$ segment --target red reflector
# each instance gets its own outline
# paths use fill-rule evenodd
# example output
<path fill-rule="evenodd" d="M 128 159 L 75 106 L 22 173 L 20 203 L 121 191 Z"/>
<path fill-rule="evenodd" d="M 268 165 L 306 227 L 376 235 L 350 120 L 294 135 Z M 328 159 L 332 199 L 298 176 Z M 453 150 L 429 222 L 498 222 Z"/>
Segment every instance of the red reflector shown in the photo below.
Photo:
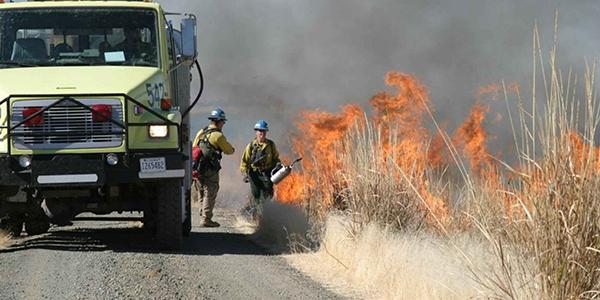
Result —
<path fill-rule="evenodd" d="M 112 109 L 111 105 L 99 104 L 97 105 L 92 105 L 91 108 L 101 114 L 107 117 L 105 118 L 97 114 L 93 113 L 92 114 L 92 120 L 95 121 L 105 121 L 109 120 L 107 119 L 108 118 L 112 118 Z"/>
<path fill-rule="evenodd" d="M 143 112 L 143 108 L 139 106 L 135 105 L 134 108 L 134 114 L 137 115 L 141 115 Z"/>
<path fill-rule="evenodd" d="M 42 113 L 25 122 L 24 125 L 29 126 L 37 125 L 45 123 L 44 122 L 43 113 Z M 22 111 L 23 117 L 24 120 L 28 118 L 38 112 L 43 108 L 39 107 L 33 107 L 31 108 L 27 108 Z"/>
<path fill-rule="evenodd" d="M 160 103 L 162 111 L 163 110 L 168 110 L 172 107 L 171 104 L 171 99 L 169 98 L 162 98 Z"/>

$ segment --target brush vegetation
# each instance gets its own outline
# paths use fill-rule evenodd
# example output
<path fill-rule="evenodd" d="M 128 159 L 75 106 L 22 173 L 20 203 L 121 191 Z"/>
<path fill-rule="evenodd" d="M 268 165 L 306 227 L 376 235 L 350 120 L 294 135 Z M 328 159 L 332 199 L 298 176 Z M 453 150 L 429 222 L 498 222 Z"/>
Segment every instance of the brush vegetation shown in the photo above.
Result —
<path fill-rule="evenodd" d="M 351 286 L 357 291 L 350 294 L 365 298 L 406 299 L 598 299 L 600 288 L 600 154 L 597 129 L 600 113 L 594 85 L 595 62 L 586 66 L 583 83 L 570 71 L 564 75 L 556 66 L 556 45 L 547 60 L 543 57 L 536 27 L 534 35 L 534 62 L 530 96 L 524 96 L 518 87 L 511 92 L 503 85 L 516 156 L 506 162 L 486 153 L 484 168 L 460 154 L 460 146 L 435 122 L 451 163 L 442 166 L 426 167 L 417 159 L 402 161 L 406 155 L 399 145 L 403 138 L 401 131 L 369 120 L 356 121 L 335 149 L 339 169 L 333 173 L 303 174 L 314 178 L 329 176 L 317 182 L 331 182 L 335 189 L 334 198 L 330 191 L 308 186 L 302 205 L 319 233 L 314 251 L 290 256 L 291 261 L 308 273 L 335 286 Z M 420 152 L 431 152 L 434 141 L 419 144 Z M 321 199 L 335 199 L 332 205 Z"/>

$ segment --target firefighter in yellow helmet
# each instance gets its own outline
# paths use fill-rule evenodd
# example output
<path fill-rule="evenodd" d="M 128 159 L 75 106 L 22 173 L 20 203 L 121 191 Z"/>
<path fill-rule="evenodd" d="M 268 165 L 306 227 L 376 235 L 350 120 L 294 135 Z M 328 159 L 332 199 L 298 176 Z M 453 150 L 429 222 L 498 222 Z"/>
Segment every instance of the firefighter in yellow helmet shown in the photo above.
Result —
<path fill-rule="evenodd" d="M 233 154 L 235 150 L 222 133 L 223 126 L 227 120 L 224 111 L 220 109 L 213 110 L 208 118 L 212 123 L 198 132 L 192 146 L 202 148 L 202 154 L 198 159 L 194 158 L 194 174 L 195 182 L 198 192 L 198 199 L 201 205 L 200 209 L 201 219 L 200 225 L 204 227 L 219 227 L 220 224 L 212 220 L 215 201 L 219 188 L 219 176 L 221 153 L 229 155 Z"/>
<path fill-rule="evenodd" d="M 269 129 L 267 122 L 263 120 L 259 120 L 254 126 L 256 138 L 250 143 L 246 147 L 242 156 L 240 166 L 240 170 L 244 176 L 244 182 L 250 182 L 252 195 L 255 203 L 259 209 L 264 201 L 270 200 L 273 196 L 273 184 L 270 179 L 271 171 L 279 164 L 281 164 L 276 146 L 274 142 L 266 138 L 267 133 Z"/>

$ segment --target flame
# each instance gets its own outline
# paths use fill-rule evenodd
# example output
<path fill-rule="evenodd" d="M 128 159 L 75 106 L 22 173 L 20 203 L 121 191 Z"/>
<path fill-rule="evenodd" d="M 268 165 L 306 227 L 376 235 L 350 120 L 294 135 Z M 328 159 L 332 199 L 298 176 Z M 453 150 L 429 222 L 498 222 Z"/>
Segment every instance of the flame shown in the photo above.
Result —
<path fill-rule="evenodd" d="M 499 98 L 499 91 L 501 88 L 501 86 L 497 84 L 493 84 L 479 88 L 476 94 L 478 99 L 480 99 L 486 94 L 491 94 L 491 98 L 495 101 Z"/>
<path fill-rule="evenodd" d="M 285 203 L 300 203 L 304 198 L 311 197 L 313 193 L 306 193 L 305 186 L 309 191 L 313 191 L 321 187 L 320 191 L 324 197 L 323 202 L 328 203 L 333 203 L 336 197 L 335 184 L 331 179 L 340 167 L 339 159 L 335 150 L 336 143 L 341 141 L 352 126 L 364 119 L 364 111 L 356 104 L 340 106 L 342 111 L 336 114 L 320 111 L 312 111 L 304 110 L 300 112 L 296 124 L 300 134 L 293 135 L 293 151 L 303 158 L 302 165 L 303 174 L 295 173 L 278 185 L 276 192 L 276 198 Z"/>
<path fill-rule="evenodd" d="M 488 144 L 489 140 L 496 137 L 489 134 L 484 125 L 485 117 L 490 111 L 489 105 L 483 105 L 483 99 L 485 94 L 491 94 L 492 100 L 497 100 L 500 86 L 495 84 L 478 89 L 478 99 L 462 125 L 457 128 L 455 135 L 452 140 L 457 149 L 461 150 L 461 156 L 466 159 L 469 163 L 479 189 L 498 199 L 498 205 L 503 206 L 508 215 L 513 215 L 515 212 L 513 208 L 517 200 L 508 193 L 498 195 L 497 192 L 508 190 L 505 183 L 508 179 L 502 177 L 499 164 L 496 159 L 500 158 L 502 154 L 498 149 L 495 158 L 490 154 L 490 150 Z M 498 113 L 496 120 L 500 121 L 501 117 Z"/>
<path fill-rule="evenodd" d="M 276 197 L 280 202 L 287 203 L 300 203 L 304 199 L 306 183 L 302 174 L 295 173 L 291 173 L 288 177 L 276 186 Z"/>
<path fill-rule="evenodd" d="M 444 144 L 442 136 L 438 134 L 432 139 L 423 122 L 424 115 L 428 110 L 433 111 L 427 86 L 423 84 L 413 75 L 392 71 L 385 76 L 385 83 L 395 88 L 395 93 L 381 92 L 372 97 L 368 102 L 373 107 L 373 114 L 371 118 L 381 131 L 382 140 L 380 145 L 371 145 L 375 147 L 381 147 L 384 161 L 391 158 L 406 174 L 424 174 L 424 171 L 444 164 L 443 152 Z M 300 203 L 305 199 L 320 196 L 324 205 L 334 206 L 339 204 L 340 193 L 346 184 L 337 174 L 341 167 L 340 161 L 342 153 L 338 152 L 345 136 L 350 133 L 352 126 L 363 126 L 365 119 L 365 114 L 358 104 L 341 106 L 341 112 L 337 113 L 304 110 L 299 113 L 297 123 L 298 133 L 293 138 L 293 151 L 306 159 L 303 160 L 302 173 L 295 173 L 277 186 L 276 198 L 283 202 Z M 426 202 L 428 209 L 435 214 L 437 219 L 447 220 L 447 208 L 444 200 L 428 191 L 429 183 L 422 175 L 410 179 Z M 399 139 L 391 139 L 392 133 Z"/>
<path fill-rule="evenodd" d="M 569 210 L 576 197 L 580 197 L 580 194 L 563 193 L 564 188 L 568 189 L 571 188 L 556 183 L 557 178 L 561 176 L 563 181 L 566 177 L 572 182 L 574 186 L 581 187 L 589 178 L 593 178 L 598 172 L 600 168 L 600 148 L 585 139 L 577 132 L 570 129 L 566 129 L 561 133 L 562 137 L 556 141 L 556 150 L 549 154 L 544 159 L 526 164 L 518 170 L 525 183 L 524 188 L 518 191 L 519 197 L 522 203 L 531 211 L 533 198 L 544 199 L 554 199 L 553 205 L 558 209 L 565 210 Z"/>
<path fill-rule="evenodd" d="M 392 71 L 385 75 L 385 84 L 394 88 L 395 92 L 380 92 L 368 100 L 372 113 L 370 119 L 381 132 L 381 137 L 376 144 L 371 146 L 382 150 L 379 159 L 383 162 L 393 162 L 405 176 L 395 173 L 395 180 L 408 180 L 424 201 L 423 209 L 431 213 L 428 217 L 429 222 L 435 220 L 444 223 L 449 222 L 448 205 L 451 201 L 449 193 L 437 190 L 430 183 L 425 174 L 437 168 L 444 169 L 449 165 L 447 146 L 442 132 L 446 132 L 447 124 L 441 125 L 442 129 L 432 136 L 425 126 L 425 117 L 434 111 L 429 95 L 429 88 L 414 75 Z M 305 110 L 299 112 L 296 119 L 297 133 L 292 135 L 292 151 L 303 158 L 301 169 L 296 171 L 276 187 L 276 198 L 280 201 L 288 203 L 306 203 L 312 199 L 326 207 L 338 206 L 343 207 L 343 191 L 348 185 L 339 173 L 344 167 L 341 162 L 345 155 L 351 155 L 353 145 L 344 145 L 347 136 L 356 132 L 353 127 L 360 128 L 365 125 L 368 118 L 358 103 L 341 106 L 339 112 L 333 113 L 317 110 L 313 111 Z M 493 101 L 499 98 L 500 85 L 494 84 L 480 88 L 477 92 L 477 101 L 451 141 L 460 151 L 461 156 L 468 161 L 472 171 L 489 190 L 493 192 L 505 187 L 497 164 L 490 152 L 488 141 L 492 137 L 484 127 L 485 119 L 490 110 L 488 105 L 484 105 L 482 99 L 488 94 Z M 514 82 L 507 86 L 507 91 L 519 93 L 519 86 Z M 509 211 L 515 200 L 504 196 L 504 204 Z M 503 117 L 497 113 L 496 121 L 500 121 Z M 499 151 L 495 157 L 502 156 Z"/>
<path fill-rule="evenodd" d="M 569 166 L 573 174 L 589 175 L 588 172 L 597 172 L 600 166 L 599 153 L 600 155 L 600 149 L 588 143 L 584 142 L 583 138 L 575 131 L 568 131 L 563 139 L 559 144 L 565 144 L 570 146 Z"/>
<path fill-rule="evenodd" d="M 285 180 L 276 186 L 276 198 L 280 201 L 290 203 L 317 203 L 325 207 L 343 207 L 344 189 L 349 185 L 340 174 L 345 166 L 341 162 L 345 155 L 351 155 L 353 145 L 344 145 L 347 137 L 355 132 L 354 127 L 361 129 L 370 119 L 381 132 L 381 137 L 372 147 L 378 148 L 379 162 L 394 164 L 403 176 L 394 173 L 393 180 L 409 182 L 423 200 L 423 209 L 431 213 L 428 217 L 430 223 L 434 219 L 444 224 L 451 221 L 448 204 L 453 202 L 451 193 L 429 182 L 425 174 L 437 168 L 446 169 L 450 164 L 445 135 L 448 124 L 442 125 L 442 129 L 432 136 L 426 126 L 424 119 L 434 108 L 429 97 L 429 88 L 420 82 L 416 76 L 391 70 L 385 77 L 385 84 L 394 88 L 395 92 L 380 92 L 366 102 L 371 106 L 372 115 L 368 117 L 358 103 L 341 106 L 339 112 L 333 113 L 317 110 L 313 111 L 305 110 L 299 112 L 296 121 L 298 131 L 292 137 L 292 152 L 303 157 L 302 165 Z M 557 150 L 550 154 L 555 156 L 554 160 L 522 162 L 522 168 L 514 167 L 515 172 L 503 177 L 497 158 L 501 158 L 501 152 L 490 155 L 489 140 L 495 137 L 486 130 L 486 117 L 490 112 L 490 106 L 485 104 L 484 99 L 498 100 L 501 85 L 493 84 L 476 90 L 477 100 L 462 124 L 455 130 L 455 134 L 450 140 L 468 164 L 479 189 L 488 195 L 511 216 L 526 211 L 518 208 L 532 208 L 532 195 L 559 194 L 561 186 L 552 186 L 553 179 L 568 165 L 574 183 L 589 177 L 585 175 L 600 170 L 600 149 L 574 131 L 562 132 L 562 139 L 556 141 Z M 505 93 L 515 93 L 520 97 L 520 89 L 516 81 L 506 85 Z M 567 205 L 572 199 L 548 196 L 556 201 L 555 205 Z M 494 116 L 497 123 L 503 120 L 499 113 Z"/>
<path fill-rule="evenodd" d="M 394 71 L 387 73 L 385 83 L 396 88 L 396 94 L 381 92 L 369 100 L 374 109 L 373 119 L 376 124 L 381 126 L 383 137 L 387 137 L 392 129 L 397 135 L 400 141 L 392 141 L 384 139 L 382 147 L 386 151 L 395 153 L 395 163 L 407 174 L 422 174 L 422 172 L 443 164 L 442 150 L 443 146 L 443 140 L 440 134 L 432 140 L 428 131 L 424 126 L 423 118 L 427 111 L 434 111 L 430 100 L 428 87 L 420 82 L 416 76 Z M 418 188 L 418 192 L 425 200 L 427 208 L 439 219 L 444 221 L 448 220 L 446 203 L 428 191 L 429 183 L 423 176 L 411 177 L 412 184 Z M 428 151 L 423 151 L 424 147 L 428 149 Z M 427 143 L 432 147 L 426 147 Z"/>
<path fill-rule="evenodd" d="M 487 169 L 488 171 L 492 169 L 493 162 L 488 155 L 489 151 L 487 144 L 488 133 L 481 125 L 485 118 L 485 114 L 489 112 L 489 106 L 483 106 L 480 100 L 478 100 L 465 121 L 464 124 L 457 129 L 453 142 L 458 148 L 462 148 L 462 153 L 463 157 L 469 159 L 474 173 L 480 176 L 486 175 L 484 171 Z"/>
<path fill-rule="evenodd" d="M 433 112 L 431 105 L 427 86 L 421 84 L 415 76 L 399 72 L 389 72 L 386 77 L 385 81 L 388 85 L 396 87 L 396 93 L 392 94 L 385 92 L 379 93 L 368 101 L 374 108 L 374 114 L 373 119 L 376 125 L 380 125 L 382 129 L 382 135 L 384 138 L 388 137 L 391 130 L 395 131 L 401 140 L 395 145 L 395 151 L 402 153 L 396 162 L 401 166 L 407 163 L 411 164 L 416 161 L 427 164 L 428 162 L 426 155 L 422 150 L 423 146 L 429 139 L 429 133 L 423 125 L 423 116 L 427 111 L 428 107 Z M 393 146 L 390 140 L 384 139 L 383 149 L 390 151 L 389 147 Z"/>

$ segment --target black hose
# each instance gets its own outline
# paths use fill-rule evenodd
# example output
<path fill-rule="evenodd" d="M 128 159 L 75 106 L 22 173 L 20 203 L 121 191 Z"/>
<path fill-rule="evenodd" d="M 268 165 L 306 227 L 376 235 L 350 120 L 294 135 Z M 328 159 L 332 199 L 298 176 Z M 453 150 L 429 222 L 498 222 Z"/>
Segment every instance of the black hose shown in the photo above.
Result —
<path fill-rule="evenodd" d="M 182 115 L 182 120 L 188 115 L 191 110 L 196 104 L 200 98 L 203 92 L 204 87 L 204 83 L 202 71 L 197 59 L 194 62 L 198 70 L 198 71 L 200 78 L 200 89 L 195 99 L 192 103 Z"/>

